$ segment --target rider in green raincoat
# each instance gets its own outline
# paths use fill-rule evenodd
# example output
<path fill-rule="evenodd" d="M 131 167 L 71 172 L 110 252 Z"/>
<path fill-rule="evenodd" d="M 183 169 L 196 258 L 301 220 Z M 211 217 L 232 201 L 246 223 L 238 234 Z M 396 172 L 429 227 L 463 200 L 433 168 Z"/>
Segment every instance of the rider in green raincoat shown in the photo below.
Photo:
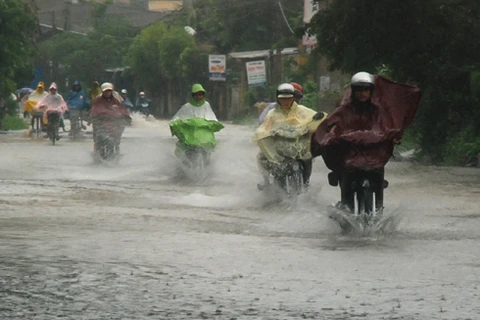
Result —
<path fill-rule="evenodd" d="M 170 123 L 171 133 L 179 138 L 175 154 L 180 155 L 177 153 L 191 147 L 198 147 L 210 150 L 214 150 L 216 143 L 214 132 L 220 131 L 224 126 L 219 122 L 210 105 L 205 99 L 206 92 L 201 84 L 193 84 L 192 89 L 191 98 L 189 102 L 183 105 L 177 113 L 173 117 Z"/>

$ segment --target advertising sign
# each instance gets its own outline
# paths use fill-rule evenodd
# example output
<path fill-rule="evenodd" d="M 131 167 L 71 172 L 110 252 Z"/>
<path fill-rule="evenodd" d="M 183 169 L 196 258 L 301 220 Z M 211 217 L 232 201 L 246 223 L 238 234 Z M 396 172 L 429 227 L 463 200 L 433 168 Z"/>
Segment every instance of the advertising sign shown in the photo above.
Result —
<path fill-rule="evenodd" d="M 248 85 L 251 87 L 259 86 L 263 86 L 266 85 L 266 70 L 265 63 L 264 59 L 259 61 L 254 61 L 246 62 L 247 76 Z"/>
<path fill-rule="evenodd" d="M 213 81 L 225 81 L 226 79 L 226 55 L 209 55 L 209 79 Z"/>

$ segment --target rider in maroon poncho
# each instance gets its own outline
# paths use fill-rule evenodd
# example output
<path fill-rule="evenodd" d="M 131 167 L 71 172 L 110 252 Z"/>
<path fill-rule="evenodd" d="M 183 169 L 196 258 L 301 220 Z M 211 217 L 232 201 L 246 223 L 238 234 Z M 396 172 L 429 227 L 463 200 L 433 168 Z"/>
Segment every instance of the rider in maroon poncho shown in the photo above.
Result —
<path fill-rule="evenodd" d="M 354 196 L 351 189 L 343 187 L 350 184 L 358 169 L 369 169 L 377 182 L 378 190 L 376 190 L 376 208 L 383 207 L 383 189 L 384 167 L 393 154 L 394 145 L 400 142 L 404 129 L 411 123 L 418 107 L 420 96 L 420 89 L 408 85 L 396 83 L 379 76 L 373 76 L 366 72 L 359 72 L 352 77 L 351 84 L 351 91 L 347 92 L 340 105 L 318 128 L 312 139 L 311 149 L 314 157 L 321 155 L 327 167 L 333 172 L 329 174 L 329 183 L 334 186 L 340 184 L 341 190 L 341 204 L 345 205 L 352 209 Z"/>
<path fill-rule="evenodd" d="M 101 86 L 102 94 L 94 99 L 92 102 L 92 108 L 90 112 L 90 120 L 93 124 L 94 140 L 94 151 L 97 151 L 100 141 L 97 139 L 100 139 L 102 134 L 112 135 L 115 139 L 115 143 L 118 150 L 119 148 L 121 137 L 127 124 L 131 123 L 131 118 L 129 112 L 115 96 L 113 90 L 114 88 L 112 83 L 103 83 Z"/>

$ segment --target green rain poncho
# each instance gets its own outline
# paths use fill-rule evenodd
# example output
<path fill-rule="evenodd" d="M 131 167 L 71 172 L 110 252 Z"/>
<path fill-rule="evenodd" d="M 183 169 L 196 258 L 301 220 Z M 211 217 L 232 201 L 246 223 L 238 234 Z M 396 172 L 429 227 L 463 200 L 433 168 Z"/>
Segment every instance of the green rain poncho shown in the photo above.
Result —
<path fill-rule="evenodd" d="M 216 145 L 216 140 L 214 134 L 225 127 L 220 122 L 213 120 L 207 120 L 203 118 L 195 117 L 194 118 L 173 120 L 170 124 L 172 135 L 177 136 L 179 140 L 184 147 L 199 147 L 207 149 L 213 149 Z"/>

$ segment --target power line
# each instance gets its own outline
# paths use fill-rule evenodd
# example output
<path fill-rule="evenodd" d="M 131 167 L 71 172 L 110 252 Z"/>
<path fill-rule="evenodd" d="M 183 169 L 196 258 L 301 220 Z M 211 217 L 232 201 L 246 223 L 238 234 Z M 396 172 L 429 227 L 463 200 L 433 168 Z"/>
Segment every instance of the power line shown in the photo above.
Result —
<path fill-rule="evenodd" d="M 280 8 L 281 12 L 285 22 L 292 34 L 294 33 L 294 32 L 289 24 L 287 19 L 284 13 L 283 8 L 280 2 L 278 2 L 278 4 Z"/>

